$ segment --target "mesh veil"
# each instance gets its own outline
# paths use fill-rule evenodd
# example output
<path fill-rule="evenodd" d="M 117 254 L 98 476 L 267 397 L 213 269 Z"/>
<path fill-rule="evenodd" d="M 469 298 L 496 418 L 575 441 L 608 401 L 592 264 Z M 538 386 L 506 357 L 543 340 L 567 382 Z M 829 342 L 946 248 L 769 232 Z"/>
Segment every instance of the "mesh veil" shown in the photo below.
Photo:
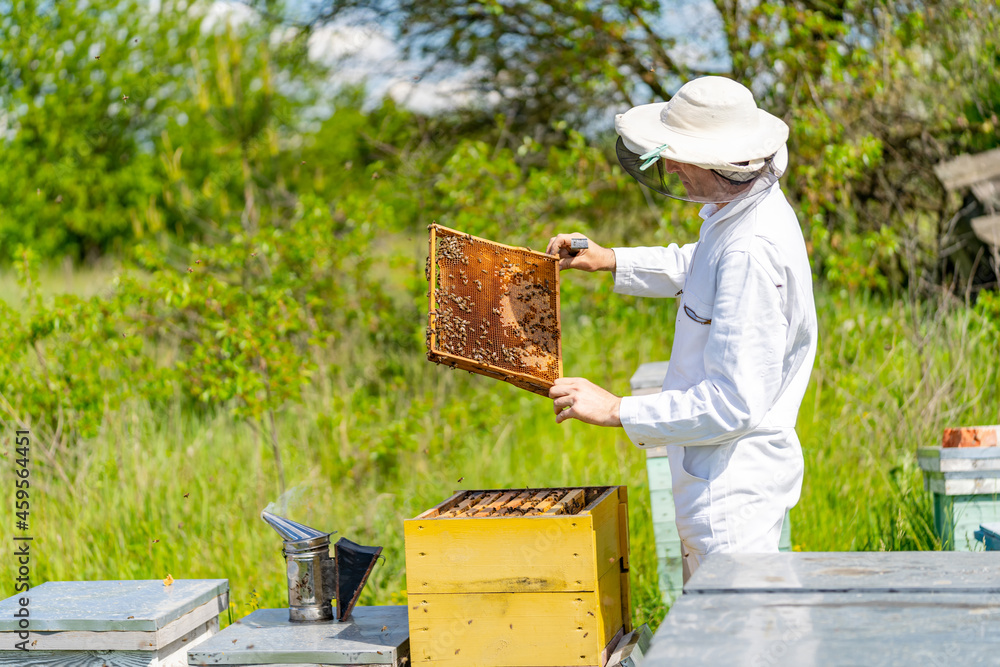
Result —
<path fill-rule="evenodd" d="M 640 183 L 661 194 L 680 200 L 705 203 L 727 203 L 763 194 L 778 180 L 779 174 L 775 168 L 773 156 L 764 160 L 762 168 L 757 172 L 740 171 L 741 165 L 733 165 L 733 171 L 701 169 L 692 169 L 693 165 L 679 165 L 681 170 L 669 170 L 666 159 L 651 160 L 631 151 L 625 146 L 623 139 L 619 136 L 616 146 L 617 158 L 624 169 Z"/>

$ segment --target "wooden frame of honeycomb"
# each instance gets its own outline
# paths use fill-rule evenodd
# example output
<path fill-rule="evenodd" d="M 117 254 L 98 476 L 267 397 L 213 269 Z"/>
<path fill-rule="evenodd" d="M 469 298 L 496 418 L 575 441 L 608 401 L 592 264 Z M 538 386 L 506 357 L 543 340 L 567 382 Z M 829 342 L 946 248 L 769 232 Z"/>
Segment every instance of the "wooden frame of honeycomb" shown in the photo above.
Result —
<path fill-rule="evenodd" d="M 558 257 L 494 242 L 434 224 L 429 226 L 430 231 L 427 276 L 430 285 L 427 339 L 428 360 L 508 382 L 524 389 L 546 396 L 555 379 L 562 376 Z"/>

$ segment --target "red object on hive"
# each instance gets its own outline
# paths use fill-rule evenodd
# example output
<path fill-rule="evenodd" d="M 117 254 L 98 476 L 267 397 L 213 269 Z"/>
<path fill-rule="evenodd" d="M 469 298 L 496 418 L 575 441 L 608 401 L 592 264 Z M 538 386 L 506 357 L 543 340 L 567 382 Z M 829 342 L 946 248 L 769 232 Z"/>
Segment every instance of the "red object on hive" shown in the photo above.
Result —
<path fill-rule="evenodd" d="M 942 448 L 975 447 L 994 447 L 998 445 L 998 426 L 988 426 L 984 427 L 970 427 L 950 428 L 944 429 Z"/>

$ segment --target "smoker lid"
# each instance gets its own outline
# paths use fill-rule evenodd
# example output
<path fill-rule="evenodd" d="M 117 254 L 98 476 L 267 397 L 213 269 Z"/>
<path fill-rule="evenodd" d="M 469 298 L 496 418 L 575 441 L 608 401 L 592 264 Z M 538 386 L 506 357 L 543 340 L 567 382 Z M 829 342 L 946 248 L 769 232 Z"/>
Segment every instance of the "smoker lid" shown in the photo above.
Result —
<path fill-rule="evenodd" d="M 297 549 L 318 547 L 329 543 L 329 536 L 335 533 L 325 532 L 315 529 L 285 518 L 277 516 L 266 511 L 261 511 L 261 517 L 284 539 L 286 545 Z"/>
<path fill-rule="evenodd" d="M 337 617 L 338 621 L 344 621 L 349 617 L 374 566 L 382 551 L 382 546 L 363 546 L 355 543 L 345 538 L 341 538 L 335 545 L 335 551 L 337 566 L 336 600 L 337 604 Z"/>

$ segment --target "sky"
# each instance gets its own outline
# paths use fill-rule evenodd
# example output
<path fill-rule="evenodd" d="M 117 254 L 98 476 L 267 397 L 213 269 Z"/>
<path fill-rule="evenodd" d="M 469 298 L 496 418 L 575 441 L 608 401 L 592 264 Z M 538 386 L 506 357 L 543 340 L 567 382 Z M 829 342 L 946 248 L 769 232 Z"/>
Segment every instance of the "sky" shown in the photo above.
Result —
<path fill-rule="evenodd" d="M 402 105 L 419 112 L 432 113 L 480 101 L 467 89 L 473 73 L 469 69 L 452 67 L 424 76 L 428 62 L 409 59 L 395 41 L 390 28 L 373 23 L 341 23 L 319 26 L 309 41 L 309 55 L 313 60 L 331 67 L 331 83 L 338 87 L 345 84 L 365 84 L 369 101 L 374 105 L 387 95 Z M 670 56 L 690 65 L 724 71 L 728 65 L 711 56 L 724 42 L 720 18 L 711 0 L 672 0 L 657 25 L 662 34 L 677 39 L 678 44 Z M 209 26 L 225 20 L 237 22 L 254 19 L 254 11 L 237 0 L 213 0 L 206 22 Z M 312 0 L 291 0 L 291 11 L 307 12 Z"/>

